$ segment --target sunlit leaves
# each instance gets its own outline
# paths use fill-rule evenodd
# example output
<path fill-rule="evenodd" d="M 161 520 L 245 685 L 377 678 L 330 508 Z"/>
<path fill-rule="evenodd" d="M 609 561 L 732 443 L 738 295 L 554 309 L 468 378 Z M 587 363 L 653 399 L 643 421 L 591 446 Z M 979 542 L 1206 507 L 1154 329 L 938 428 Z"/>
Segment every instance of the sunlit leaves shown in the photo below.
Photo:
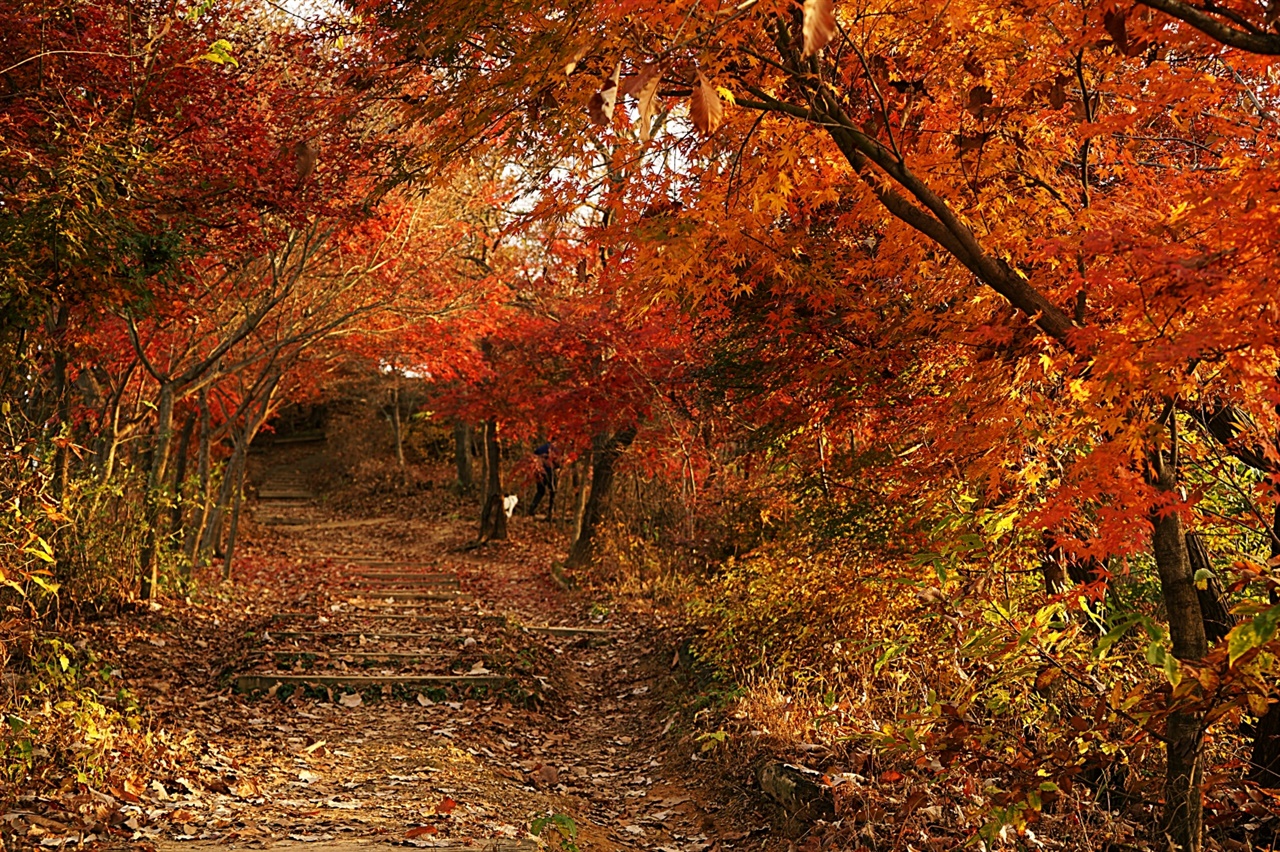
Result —
<path fill-rule="evenodd" d="M 238 67 L 239 63 L 234 56 L 232 44 L 227 39 L 218 39 L 211 43 L 206 53 L 199 57 L 202 60 L 221 65 L 229 65 Z"/>
<path fill-rule="evenodd" d="M 1280 606 L 1273 606 L 1253 618 L 1238 625 L 1231 631 L 1227 638 L 1229 661 L 1232 665 L 1246 653 L 1269 642 L 1275 637 L 1280 619 Z"/>

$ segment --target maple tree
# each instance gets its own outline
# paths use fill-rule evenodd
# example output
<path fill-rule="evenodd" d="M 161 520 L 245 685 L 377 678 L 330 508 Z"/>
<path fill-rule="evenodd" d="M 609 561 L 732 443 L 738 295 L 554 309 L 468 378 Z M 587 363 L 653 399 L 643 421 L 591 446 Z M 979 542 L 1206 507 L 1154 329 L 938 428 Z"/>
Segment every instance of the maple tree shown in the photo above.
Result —
<path fill-rule="evenodd" d="M 1176 661 L 1192 666 L 1210 651 L 1184 533 L 1197 508 L 1181 491 L 1189 423 L 1213 421 L 1225 399 L 1258 424 L 1272 416 L 1274 342 L 1267 327 L 1239 320 L 1275 314 L 1272 261 L 1257 240 L 1270 229 L 1265 154 L 1275 142 L 1270 128 L 1265 11 L 1156 3 L 1134 10 L 1119 7 L 932 5 L 902 9 L 810 3 L 628 4 L 352 4 L 383 24 L 384 55 L 399 57 L 391 85 L 421 85 L 411 115 L 460 147 L 498 139 L 540 158 L 590 150 L 596 136 L 619 140 L 618 157 L 633 159 L 608 207 L 613 220 L 636 223 L 631 250 L 644 287 L 707 306 L 763 286 L 792 289 L 811 310 L 846 310 L 832 322 L 863 338 L 893 328 L 934 337 L 929 355 L 913 352 L 909 363 L 938 380 L 943 362 L 950 394 L 911 416 L 933 463 L 962 471 L 993 502 L 1028 501 L 1028 521 L 1055 531 L 1079 557 L 1108 558 L 1146 550 L 1154 555 Z M 1172 700 L 1169 716 L 1165 828 L 1179 848 L 1200 848 L 1200 714 Z M 671 193 L 682 202 L 663 240 L 640 213 Z M 677 154 L 684 181 L 648 181 L 658 150 Z M 617 110 L 620 92 L 638 95 L 636 112 Z M 482 72 L 455 74 L 462 53 Z M 668 126 L 654 138 L 659 113 Z"/>
<path fill-rule="evenodd" d="M 3 382 L 21 406 L 25 439 L 49 477 L 48 518 L 70 508 L 77 452 L 102 484 L 125 468 L 145 508 L 136 541 L 145 597 L 160 583 L 167 539 L 182 534 L 187 567 L 203 565 L 224 540 L 229 571 L 249 444 L 284 400 L 315 393 L 328 364 L 341 359 L 371 374 L 424 377 L 429 410 L 456 426 L 460 484 L 467 485 L 471 426 L 482 424 L 481 540 L 505 538 L 503 452 L 551 435 L 590 472 L 568 565 L 599 563 L 607 505 L 620 475 L 659 479 L 685 502 L 681 540 L 721 534 L 723 553 L 764 553 L 747 582 L 783 583 L 788 535 L 830 558 L 874 561 L 993 648 L 1009 676 L 1040 666 L 1023 698 L 1033 704 L 1060 676 L 1073 682 L 1050 737 L 1095 714 L 1164 750 L 1161 838 L 1187 852 L 1203 848 L 1207 761 L 1223 762 L 1217 733 L 1246 713 L 1259 718 L 1247 776 L 1273 786 L 1280 766 L 1280 713 L 1271 670 L 1280 613 L 1272 564 L 1280 550 L 1280 443 L 1275 234 L 1275 16 L 1266 4 L 1141 0 L 1135 4 L 743 2 L 348 0 L 349 15 L 300 31 L 247 3 L 148 11 L 106 1 L 49 8 L 24 3 L 5 13 L 18 37 L 0 57 L 13 96 L 0 121 L 4 181 Z M 1064 782 L 1084 772 L 1082 757 L 1007 762 L 1009 821 L 1043 810 L 1036 771 Z M 956 724 L 921 731 L 947 761 L 980 751 L 956 730 L 976 695 L 956 684 L 963 701 L 929 705 Z M 11 536 L 27 565 L 46 560 L 50 545 L 26 518 Z M 1152 676 L 1139 685 L 1117 659 L 1139 629 Z M 939 638 L 907 626 L 921 648 L 967 650 L 960 626 Z M 885 622 L 909 620 L 900 601 L 872 597 Z M 851 613 L 852 580 L 831 608 Z M 712 609 L 726 623 L 751 619 L 740 610 Z M 392 407 L 403 467 L 401 400 Z"/>

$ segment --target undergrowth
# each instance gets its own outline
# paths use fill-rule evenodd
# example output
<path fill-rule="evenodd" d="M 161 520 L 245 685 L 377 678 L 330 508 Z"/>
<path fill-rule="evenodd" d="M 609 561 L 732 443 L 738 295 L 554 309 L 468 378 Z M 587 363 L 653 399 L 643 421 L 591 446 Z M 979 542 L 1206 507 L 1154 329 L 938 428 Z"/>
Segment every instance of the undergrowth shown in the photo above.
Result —
<path fill-rule="evenodd" d="M 737 521 L 740 505 L 703 518 L 702 553 L 617 523 L 594 581 L 680 613 L 691 631 L 706 700 L 692 707 L 694 727 L 685 734 L 698 748 L 739 776 L 764 761 L 785 760 L 822 771 L 840 803 L 840 825 L 826 828 L 830 842 L 877 849 L 954 847 L 1031 848 L 1048 836 L 1071 848 L 1097 848 L 1102 840 L 1139 849 L 1159 844 L 1154 831 L 1164 771 L 1161 737 L 1171 689 L 1186 702 L 1218 702 L 1206 743 L 1208 765 L 1216 768 L 1205 793 L 1214 836 L 1239 840 L 1245 746 L 1239 726 L 1266 705 L 1224 686 L 1233 675 L 1224 658 L 1197 671 L 1171 663 L 1150 576 L 1153 567 L 1138 557 L 1118 566 L 1105 599 L 1088 590 L 1049 596 L 1044 588 L 1034 543 L 1017 533 L 1012 519 L 975 508 L 933 518 L 933 528 L 891 544 L 866 534 L 875 512 L 850 513 L 826 500 L 799 501 L 746 552 L 706 559 L 707 543 Z"/>

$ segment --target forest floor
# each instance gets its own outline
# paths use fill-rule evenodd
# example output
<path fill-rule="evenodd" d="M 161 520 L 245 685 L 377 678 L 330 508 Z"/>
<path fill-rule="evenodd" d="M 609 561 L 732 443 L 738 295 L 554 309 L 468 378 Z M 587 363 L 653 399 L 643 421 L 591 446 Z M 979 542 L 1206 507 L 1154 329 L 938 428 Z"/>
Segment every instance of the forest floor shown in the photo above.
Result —
<path fill-rule="evenodd" d="M 541 838 L 544 848 L 558 848 L 557 827 L 578 832 L 573 842 L 584 850 L 647 849 L 680 852 L 761 848 L 788 842 L 770 839 L 770 819 L 749 792 L 703 758 L 685 730 L 700 700 L 662 615 L 565 592 L 548 570 L 563 553 L 563 535 L 541 520 L 516 515 L 509 540 L 476 547 L 472 506 L 441 488 L 359 509 L 306 495 L 306 457 L 268 468 L 242 529 L 233 583 L 92 627 L 90 643 L 115 646 L 111 662 L 163 736 L 182 743 L 189 759 L 97 794 L 121 806 L 114 836 L 163 849 L 305 847 L 312 850 L 353 849 L 371 844 L 516 850 L 538 848 L 528 832 L 538 817 L 552 817 Z M 238 677 L 258 672 L 265 693 L 239 694 Z M 322 684 L 319 679 L 367 677 L 364 685 Z M 398 599 L 400 592 L 445 589 L 443 594 Z M 548 633 L 528 628 L 547 625 L 586 629 Z M 281 673 L 300 682 L 273 685 Z"/>

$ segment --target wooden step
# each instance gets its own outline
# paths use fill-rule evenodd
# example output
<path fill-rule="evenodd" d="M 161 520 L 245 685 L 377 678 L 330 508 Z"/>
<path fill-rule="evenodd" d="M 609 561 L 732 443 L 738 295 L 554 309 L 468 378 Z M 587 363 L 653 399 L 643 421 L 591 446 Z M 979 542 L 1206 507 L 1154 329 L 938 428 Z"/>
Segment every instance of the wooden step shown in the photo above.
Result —
<path fill-rule="evenodd" d="M 390 584 L 413 583 L 425 585 L 459 584 L 461 580 L 457 574 L 431 573 L 418 574 L 404 573 L 405 574 L 356 572 L 347 576 L 353 579 L 368 583 L 380 584 L 385 583 Z"/>
<path fill-rule="evenodd" d="M 387 590 L 367 590 L 363 593 L 355 596 L 356 600 L 382 601 L 387 600 L 450 601 L 468 602 L 473 600 L 473 594 L 463 592 L 410 590 L 403 590 L 389 589 Z"/>
<path fill-rule="evenodd" d="M 335 674 L 331 675 L 313 674 L 245 674 L 236 678 L 235 692 L 242 694 L 266 691 L 277 685 L 290 684 L 311 684 L 325 686 L 342 686 L 360 689 L 371 686 L 443 686 L 447 685 L 464 686 L 502 686 L 510 682 L 511 678 L 500 675 L 351 675 Z"/>
<path fill-rule="evenodd" d="M 582 635 L 613 636 L 619 632 L 617 628 L 601 628 L 566 626 L 554 626 L 550 625 L 540 626 L 534 626 L 520 625 L 523 629 L 531 632 L 554 635 Z"/>
<path fill-rule="evenodd" d="M 368 631 L 265 631 L 271 638 L 316 640 L 321 639 L 353 639 L 362 637 L 371 642 L 410 640 L 439 640 L 449 638 L 440 634 L 429 634 L 416 632 L 400 633 L 372 633 Z"/>
<path fill-rule="evenodd" d="M 436 567 L 440 565 L 440 560 L 434 560 L 428 561 L 396 558 L 383 555 L 362 554 L 324 553 L 315 553 L 303 557 L 310 560 L 326 560 L 341 564 L 347 564 L 367 568 L 382 567 L 393 568 Z M 387 521 L 387 518 L 379 518 L 375 520 Z"/>
<path fill-rule="evenodd" d="M 346 658 L 361 659 L 419 660 L 457 657 L 456 652 L 433 650 L 403 651 L 364 651 L 326 650 L 319 652 L 314 649 L 297 649 L 269 650 L 261 652 L 261 656 L 282 657 L 314 657 L 317 662 L 345 661 Z"/>
<path fill-rule="evenodd" d="M 322 616 L 330 621 L 355 620 L 390 621 L 399 620 L 408 621 L 412 620 L 437 622 L 441 621 L 440 614 L 404 612 L 350 612 L 320 615 L 316 613 L 294 612 L 273 614 L 270 618 L 274 621 L 318 621 Z"/>
<path fill-rule="evenodd" d="M 313 495 L 309 491 L 297 490 L 288 490 L 284 489 L 276 490 L 261 489 L 258 493 L 258 500 L 283 501 L 309 501 L 313 499 Z"/>

